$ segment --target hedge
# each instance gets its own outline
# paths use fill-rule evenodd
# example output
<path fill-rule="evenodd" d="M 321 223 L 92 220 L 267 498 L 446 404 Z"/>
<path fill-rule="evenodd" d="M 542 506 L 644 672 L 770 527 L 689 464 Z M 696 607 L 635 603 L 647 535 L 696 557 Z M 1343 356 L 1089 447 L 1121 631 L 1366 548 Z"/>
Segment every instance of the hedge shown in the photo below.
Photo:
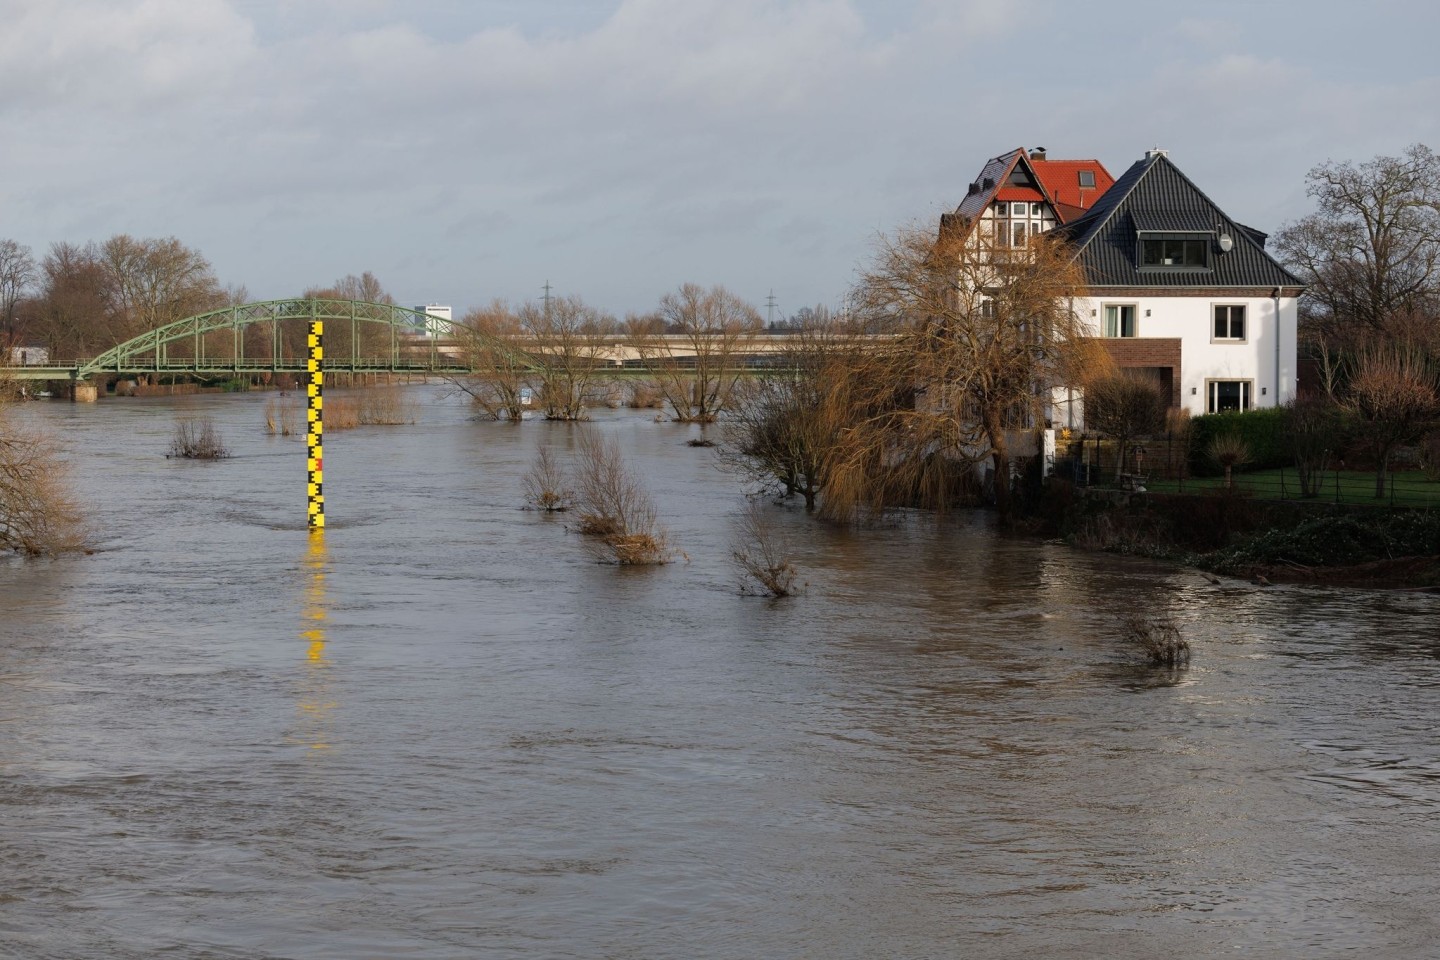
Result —
<path fill-rule="evenodd" d="M 1208 451 L 1212 440 L 1221 434 L 1238 434 L 1245 440 L 1250 452 L 1250 459 L 1244 469 L 1271 469 L 1293 465 L 1293 456 L 1286 436 L 1284 408 L 1271 407 L 1241 412 L 1227 412 L 1197 416 L 1190 419 L 1191 429 L 1190 458 L 1192 474 L 1196 476 L 1211 476 L 1223 473 L 1223 469 L 1210 458 Z"/>

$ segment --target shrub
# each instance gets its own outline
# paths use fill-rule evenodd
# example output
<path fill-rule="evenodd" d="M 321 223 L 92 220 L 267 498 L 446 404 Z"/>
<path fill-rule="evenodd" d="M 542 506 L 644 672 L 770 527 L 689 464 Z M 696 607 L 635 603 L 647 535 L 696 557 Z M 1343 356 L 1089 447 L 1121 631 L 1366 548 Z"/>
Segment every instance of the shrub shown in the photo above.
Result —
<path fill-rule="evenodd" d="M 732 559 L 741 575 L 741 592 L 751 592 L 757 585 L 762 593 L 777 598 L 789 596 L 796 591 L 795 583 L 799 572 L 790 559 L 791 547 L 786 537 L 771 524 L 758 503 L 752 500 L 737 522 L 736 538 L 732 550 Z"/>
<path fill-rule="evenodd" d="M 288 399 L 270 398 L 266 403 L 264 410 L 266 432 L 271 435 L 291 436 L 297 432 L 300 419 L 300 407 L 298 402 Z"/>
<path fill-rule="evenodd" d="M 1224 434 L 1233 434 L 1243 439 L 1250 453 L 1249 463 L 1259 470 L 1289 466 L 1293 459 L 1286 432 L 1285 413 L 1282 408 L 1266 408 L 1243 412 L 1230 412 L 1192 417 L 1190 423 L 1192 460 L 1191 467 L 1195 476 L 1214 476 L 1222 472 L 1209 456 L 1210 446 L 1215 437 Z"/>
<path fill-rule="evenodd" d="M 1236 546 L 1217 551 L 1204 558 L 1204 567 L 1222 572 L 1242 573 L 1254 566 L 1285 564 L 1307 567 L 1342 566 L 1410 556 L 1431 556 L 1440 554 L 1440 514 L 1424 512 L 1345 514 L 1312 518 L 1294 525 L 1265 531 Z"/>
<path fill-rule="evenodd" d="M 1433 481 L 1440 481 L 1440 428 L 1433 428 L 1421 438 L 1419 445 L 1419 457 L 1420 465 L 1427 479 Z"/>
<path fill-rule="evenodd" d="M 671 553 L 664 531 L 657 527 L 655 504 L 626 463 L 615 441 L 590 430 L 580 432 L 575 477 L 577 488 L 575 497 L 581 532 L 591 537 L 598 557 L 623 565 L 661 564 L 670 561 Z"/>
<path fill-rule="evenodd" d="M 550 513 L 568 510 L 574 495 L 569 486 L 568 478 L 560 464 L 555 460 L 548 447 L 541 447 L 528 473 L 523 477 L 522 482 L 527 502 Z"/>
<path fill-rule="evenodd" d="M 227 458 L 230 454 L 225 446 L 212 420 L 207 417 L 177 421 L 168 456 L 176 458 L 210 460 Z"/>
<path fill-rule="evenodd" d="M 1128 613 L 1121 618 L 1121 638 L 1127 643 L 1138 648 L 1153 665 L 1173 667 L 1183 666 L 1190 661 L 1190 648 L 1188 642 L 1184 640 L 1174 620 L 1167 615 L 1148 616 L 1137 613 Z"/>
<path fill-rule="evenodd" d="M 65 466 L 49 438 L 14 424 L 7 416 L 0 400 L 0 550 L 11 550 L 30 555 L 56 554 L 86 550 L 88 534 L 80 511 L 71 497 L 66 480 Z"/>
<path fill-rule="evenodd" d="M 1252 453 L 1246 440 L 1239 433 L 1219 433 L 1211 438 L 1207 452 L 1210 459 L 1224 470 L 1226 488 L 1233 487 L 1233 469 L 1249 464 L 1252 460 Z"/>

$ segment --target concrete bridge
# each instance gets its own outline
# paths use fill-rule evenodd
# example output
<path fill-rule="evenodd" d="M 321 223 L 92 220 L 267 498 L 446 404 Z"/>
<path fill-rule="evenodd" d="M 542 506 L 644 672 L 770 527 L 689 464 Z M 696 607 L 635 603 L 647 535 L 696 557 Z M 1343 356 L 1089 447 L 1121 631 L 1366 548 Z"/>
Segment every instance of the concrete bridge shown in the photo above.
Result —
<path fill-rule="evenodd" d="M 96 387 L 86 385 L 101 377 L 168 374 L 213 377 L 307 372 L 306 335 L 312 322 L 324 323 L 326 344 L 324 367 L 327 372 L 412 374 L 451 376 L 481 373 L 494 367 L 475 363 L 481 354 L 506 356 L 512 364 L 540 369 L 557 355 L 554 344 L 541 337 L 492 338 L 471 330 L 445 339 L 425 335 L 428 314 L 410 308 L 364 301 L 296 298 L 236 305 L 188 317 L 137 336 L 91 359 L 4 368 L 6 377 L 22 380 L 64 382 L 75 399 L 93 399 Z M 703 358 L 751 373 L 788 368 L 782 357 L 796 343 L 791 337 L 759 333 L 723 343 L 678 335 L 653 335 L 638 339 L 616 333 L 570 341 L 569 361 L 576 357 L 619 374 L 642 375 L 650 370 L 695 367 Z"/>

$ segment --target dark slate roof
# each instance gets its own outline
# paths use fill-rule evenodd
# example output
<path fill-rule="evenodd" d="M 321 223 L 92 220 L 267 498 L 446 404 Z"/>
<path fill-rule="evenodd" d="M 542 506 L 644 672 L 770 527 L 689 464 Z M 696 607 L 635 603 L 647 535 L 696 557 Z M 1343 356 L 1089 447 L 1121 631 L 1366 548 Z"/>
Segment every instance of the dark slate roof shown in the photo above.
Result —
<path fill-rule="evenodd" d="M 1158 287 L 1298 287 L 1304 285 L 1264 251 L 1264 242 L 1250 229 L 1229 218 L 1164 155 L 1156 152 L 1135 163 L 1106 192 L 1087 215 L 1053 231 L 1051 235 L 1073 244 L 1091 286 Z M 1143 271 L 1138 268 L 1138 230 L 1213 233 L 1217 239 L 1224 232 L 1235 242 L 1229 254 L 1212 247 L 1211 269 L 1186 271 Z"/>

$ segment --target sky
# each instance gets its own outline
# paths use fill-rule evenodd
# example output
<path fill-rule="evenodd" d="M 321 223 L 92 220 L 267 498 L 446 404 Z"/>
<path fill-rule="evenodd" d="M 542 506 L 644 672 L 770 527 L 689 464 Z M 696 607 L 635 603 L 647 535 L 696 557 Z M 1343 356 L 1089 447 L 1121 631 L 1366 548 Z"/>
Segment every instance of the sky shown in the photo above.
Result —
<path fill-rule="evenodd" d="M 0 0 L 0 233 L 42 256 L 52 242 L 174 236 L 207 256 L 220 280 L 257 300 L 282 298 L 368 269 L 401 304 L 450 303 L 457 314 L 497 298 L 520 304 L 550 288 L 618 315 L 645 312 L 684 282 L 724 286 L 778 319 L 808 305 L 839 305 L 881 233 L 953 210 L 987 159 L 1018 147 L 1046 147 L 1051 158 L 1098 158 L 1117 176 L 1157 145 L 1232 217 L 1269 233 L 1311 211 L 1304 176 L 1315 164 L 1397 154 L 1418 141 L 1440 150 L 1440 5 L 1427 0 L 1213 0 L 1203 5 L 1061 0 Z"/>

